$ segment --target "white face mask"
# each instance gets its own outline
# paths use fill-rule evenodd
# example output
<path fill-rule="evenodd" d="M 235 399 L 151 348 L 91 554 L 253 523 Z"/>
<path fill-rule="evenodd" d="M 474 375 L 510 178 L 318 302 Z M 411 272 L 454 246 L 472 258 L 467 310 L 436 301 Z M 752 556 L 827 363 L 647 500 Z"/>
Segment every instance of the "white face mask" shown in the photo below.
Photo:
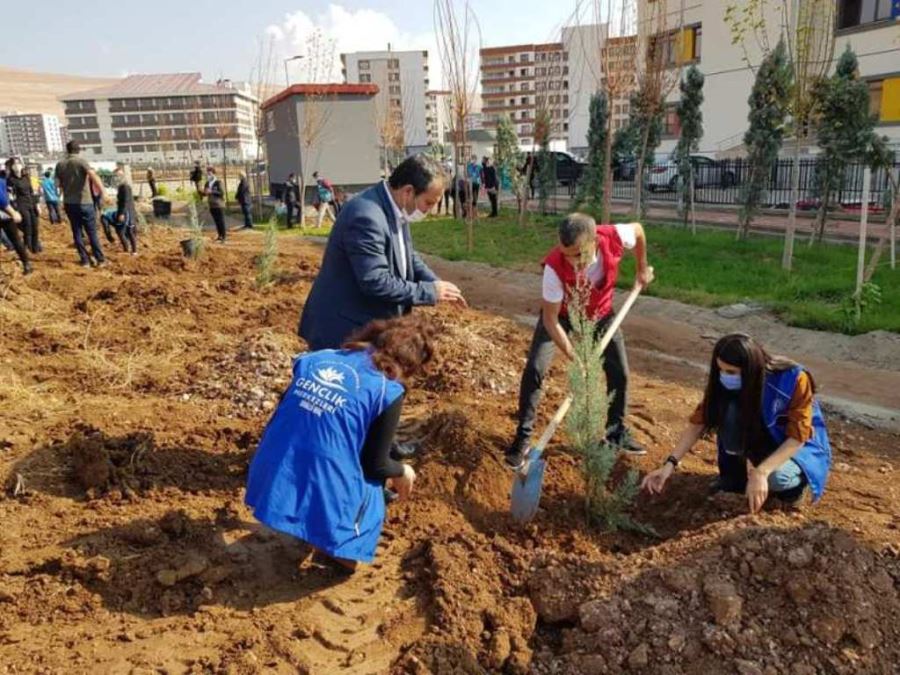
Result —
<path fill-rule="evenodd" d="M 411 223 L 418 222 L 422 220 L 426 217 L 426 214 L 422 212 L 417 208 L 412 214 L 407 215 L 407 221 Z"/>

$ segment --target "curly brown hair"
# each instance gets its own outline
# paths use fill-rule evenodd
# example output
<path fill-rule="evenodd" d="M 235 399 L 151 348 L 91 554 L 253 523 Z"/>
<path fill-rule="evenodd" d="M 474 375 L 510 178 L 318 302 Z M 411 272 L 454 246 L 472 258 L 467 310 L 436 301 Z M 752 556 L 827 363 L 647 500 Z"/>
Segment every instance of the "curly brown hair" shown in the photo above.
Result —
<path fill-rule="evenodd" d="M 420 316 L 408 315 L 400 318 L 385 320 L 374 320 L 354 332 L 344 344 L 342 349 L 351 350 L 372 350 L 372 358 L 374 365 L 388 377 L 397 381 L 404 382 L 422 372 L 427 364 L 431 363 L 436 357 L 435 341 L 438 333 L 436 328 L 430 321 Z"/>

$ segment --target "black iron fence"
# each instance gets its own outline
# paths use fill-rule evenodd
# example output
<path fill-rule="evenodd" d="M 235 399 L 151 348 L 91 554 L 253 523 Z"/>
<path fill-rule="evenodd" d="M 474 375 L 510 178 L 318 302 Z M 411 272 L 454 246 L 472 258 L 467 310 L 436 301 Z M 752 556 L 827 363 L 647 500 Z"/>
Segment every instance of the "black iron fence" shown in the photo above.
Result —
<path fill-rule="evenodd" d="M 702 159 L 694 162 L 694 200 L 697 205 L 739 205 L 750 177 L 750 163 L 745 159 L 711 160 Z M 646 167 L 644 178 L 645 196 L 651 202 L 664 202 L 677 203 L 683 198 L 679 185 L 683 178 L 675 162 L 668 161 Z M 860 163 L 847 163 L 842 166 L 829 199 L 829 209 L 858 212 L 862 205 L 864 165 Z M 773 164 L 762 194 L 761 205 L 766 208 L 789 209 L 795 165 L 792 159 L 779 159 Z M 815 158 L 803 158 L 796 165 L 799 181 L 797 207 L 802 210 L 818 210 L 824 196 L 820 177 L 823 168 L 821 162 Z M 888 170 L 882 168 L 872 172 L 869 200 L 870 213 L 879 213 L 889 206 L 890 192 L 890 178 Z M 619 201 L 633 200 L 635 187 L 635 165 L 626 163 L 615 168 L 612 199 Z M 557 195 L 574 195 L 574 186 L 561 185 Z M 900 171 L 900 160 L 891 168 L 894 173 Z"/>

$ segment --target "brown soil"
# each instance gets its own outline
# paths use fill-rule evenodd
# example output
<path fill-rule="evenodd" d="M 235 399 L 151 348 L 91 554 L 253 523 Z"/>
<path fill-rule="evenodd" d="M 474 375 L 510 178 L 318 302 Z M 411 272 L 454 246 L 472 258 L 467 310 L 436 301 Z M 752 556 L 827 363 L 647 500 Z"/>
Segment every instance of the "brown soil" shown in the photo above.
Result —
<path fill-rule="evenodd" d="M 31 278 L 0 279 L 0 481 L 0 672 L 13 673 L 528 673 L 891 673 L 900 661 L 898 437 L 834 420 L 835 471 L 822 504 L 749 517 L 742 500 L 708 499 L 705 488 L 716 467 L 708 441 L 686 460 L 663 498 L 638 500 L 633 516 L 655 528 L 660 537 L 599 532 L 585 524 L 577 461 L 557 438 L 550 450 L 541 512 L 527 527 L 516 527 L 508 516 L 509 475 L 499 454 L 513 432 L 516 389 L 529 335 L 514 322 L 476 311 L 433 313 L 445 328 L 444 361 L 410 397 L 400 434 L 423 441 L 414 499 L 392 506 L 377 561 L 348 579 L 308 556 L 298 543 L 257 526 L 242 502 L 247 463 L 301 344 L 293 331 L 321 251 L 294 239 L 280 239 L 281 282 L 260 291 L 252 285 L 259 235 L 239 234 L 195 264 L 180 259 L 177 234 L 158 229 L 145 238 L 141 258 L 114 255 L 109 269 L 78 269 L 64 229 L 46 227 L 48 246 Z M 699 392 L 700 377 L 638 367 L 633 376 L 631 423 L 651 452 L 631 465 L 644 472 L 669 453 Z M 562 394 L 559 372 L 554 373 L 543 410 L 545 416 Z"/>

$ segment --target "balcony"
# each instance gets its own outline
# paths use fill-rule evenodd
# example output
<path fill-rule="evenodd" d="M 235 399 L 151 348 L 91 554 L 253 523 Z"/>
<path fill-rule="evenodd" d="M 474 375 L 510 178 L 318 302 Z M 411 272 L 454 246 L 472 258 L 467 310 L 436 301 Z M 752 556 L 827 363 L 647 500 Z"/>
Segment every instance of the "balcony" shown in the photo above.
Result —
<path fill-rule="evenodd" d="M 534 75 L 528 75 L 524 76 L 518 75 L 513 76 L 493 77 L 482 77 L 482 84 L 504 83 L 527 82 L 533 81 L 536 79 Z"/>

